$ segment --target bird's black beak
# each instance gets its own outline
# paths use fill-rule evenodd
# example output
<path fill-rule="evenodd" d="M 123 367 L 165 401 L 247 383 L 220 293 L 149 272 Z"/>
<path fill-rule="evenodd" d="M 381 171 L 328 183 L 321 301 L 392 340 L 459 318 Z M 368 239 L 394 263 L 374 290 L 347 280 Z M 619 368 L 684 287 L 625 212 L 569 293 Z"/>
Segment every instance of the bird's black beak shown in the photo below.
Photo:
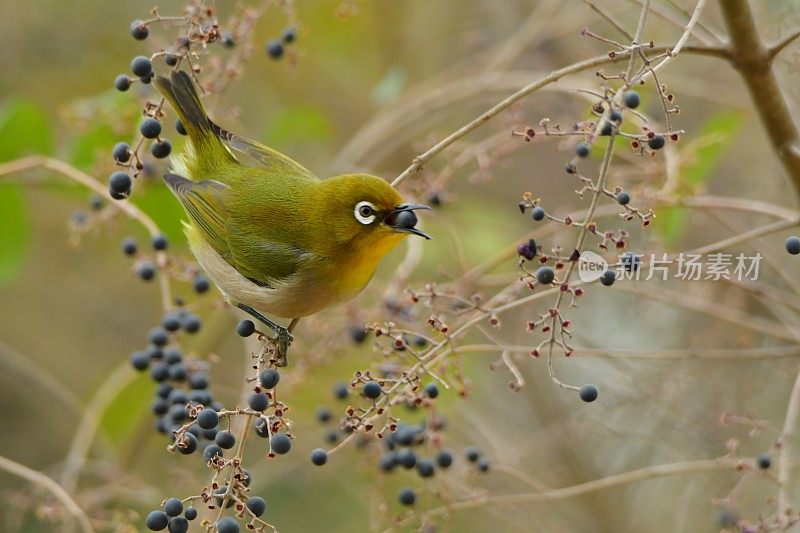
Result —
<path fill-rule="evenodd" d="M 396 231 L 401 232 L 410 233 L 424 237 L 426 239 L 431 239 L 430 235 L 415 227 L 417 223 L 418 219 L 414 211 L 418 209 L 431 209 L 430 207 L 420 204 L 400 204 L 392 211 L 388 213 L 384 219 L 384 223 Z"/>

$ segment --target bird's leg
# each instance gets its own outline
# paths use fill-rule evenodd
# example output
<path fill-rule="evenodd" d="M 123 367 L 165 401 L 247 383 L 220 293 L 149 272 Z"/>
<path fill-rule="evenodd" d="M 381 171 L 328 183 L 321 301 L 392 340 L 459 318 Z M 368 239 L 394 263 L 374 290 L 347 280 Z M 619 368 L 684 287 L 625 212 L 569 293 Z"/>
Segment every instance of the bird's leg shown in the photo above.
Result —
<path fill-rule="evenodd" d="M 291 330 L 299 319 L 294 319 L 288 328 L 278 325 L 252 308 L 242 303 L 235 303 L 238 307 L 258 320 L 271 329 L 277 335 L 274 339 L 276 346 L 276 366 L 287 366 L 288 362 L 287 355 L 288 349 L 293 340 Z"/>

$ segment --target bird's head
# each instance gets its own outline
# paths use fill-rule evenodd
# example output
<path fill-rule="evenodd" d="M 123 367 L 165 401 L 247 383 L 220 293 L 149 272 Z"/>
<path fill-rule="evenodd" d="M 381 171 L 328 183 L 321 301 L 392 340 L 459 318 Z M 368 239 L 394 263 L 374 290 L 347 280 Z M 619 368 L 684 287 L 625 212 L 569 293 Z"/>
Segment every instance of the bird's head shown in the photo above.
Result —
<path fill-rule="evenodd" d="M 428 235 L 416 227 L 418 219 L 414 211 L 420 209 L 430 209 L 427 206 L 405 202 L 397 191 L 387 182 L 379 177 L 363 174 L 350 174 L 333 177 L 320 182 L 318 193 L 324 197 L 315 199 L 321 207 L 322 216 L 331 238 L 337 245 L 357 250 L 369 250 L 377 256 L 382 256 L 390 250 L 406 236 L 412 234 L 431 239 Z"/>

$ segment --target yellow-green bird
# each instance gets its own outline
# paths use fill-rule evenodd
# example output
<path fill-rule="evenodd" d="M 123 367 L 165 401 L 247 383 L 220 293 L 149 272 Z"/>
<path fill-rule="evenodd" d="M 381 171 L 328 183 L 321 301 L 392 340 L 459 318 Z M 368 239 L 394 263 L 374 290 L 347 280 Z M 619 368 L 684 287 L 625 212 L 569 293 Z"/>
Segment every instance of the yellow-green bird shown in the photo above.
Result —
<path fill-rule="evenodd" d="M 164 179 L 184 208 L 189 220 L 184 224 L 189 246 L 201 266 L 229 301 L 264 323 L 275 332 L 285 359 L 285 350 L 292 338 L 290 332 L 298 320 L 331 305 L 349 300 L 359 293 L 371 279 L 380 260 L 409 233 L 431 238 L 416 227 L 417 219 L 414 210 L 429 207 L 404 202 L 399 193 L 382 178 L 365 174 L 346 174 L 320 180 L 298 163 L 271 148 L 223 130 L 208 118 L 193 82 L 184 71 L 174 71 L 169 79 L 159 76 L 152 83 L 175 109 L 190 141 L 182 155 L 172 161 L 172 171 Z M 288 328 L 279 326 L 260 313 L 292 320 Z M 248 166 L 238 160 L 235 151 L 255 160 L 256 165 Z"/>

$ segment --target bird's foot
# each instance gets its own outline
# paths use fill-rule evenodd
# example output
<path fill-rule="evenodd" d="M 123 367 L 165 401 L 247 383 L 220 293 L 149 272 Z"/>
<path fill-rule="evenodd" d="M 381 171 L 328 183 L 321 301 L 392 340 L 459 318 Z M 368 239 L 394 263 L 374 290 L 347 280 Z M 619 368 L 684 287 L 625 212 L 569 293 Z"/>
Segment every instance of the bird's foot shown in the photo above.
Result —
<path fill-rule="evenodd" d="M 279 367 L 284 367 L 288 365 L 288 349 L 293 341 L 293 337 L 287 328 L 279 327 L 275 329 L 276 336 L 273 339 L 276 350 L 275 351 L 275 365 Z"/>

